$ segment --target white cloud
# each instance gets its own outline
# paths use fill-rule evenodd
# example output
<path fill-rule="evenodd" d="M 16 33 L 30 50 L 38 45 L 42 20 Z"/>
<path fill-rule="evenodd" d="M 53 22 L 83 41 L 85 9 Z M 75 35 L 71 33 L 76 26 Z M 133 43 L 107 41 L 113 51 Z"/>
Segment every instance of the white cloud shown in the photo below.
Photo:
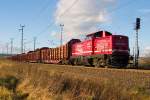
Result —
<path fill-rule="evenodd" d="M 150 57 L 150 46 L 147 46 L 143 49 L 142 56 L 149 57 Z"/>
<path fill-rule="evenodd" d="M 113 4 L 115 0 L 77 0 L 75 3 L 75 0 L 59 0 L 58 4 L 57 5 L 57 9 L 55 13 L 56 19 L 55 17 L 56 24 L 63 24 L 65 25 L 64 30 L 64 36 L 65 40 L 69 40 L 70 38 L 79 36 L 79 35 L 87 33 L 96 31 L 96 25 L 104 23 L 108 21 L 109 20 L 109 16 L 107 10 Z M 70 8 L 70 10 L 66 10 L 68 11 L 64 14 L 63 14 L 66 9 L 67 9 Z"/>

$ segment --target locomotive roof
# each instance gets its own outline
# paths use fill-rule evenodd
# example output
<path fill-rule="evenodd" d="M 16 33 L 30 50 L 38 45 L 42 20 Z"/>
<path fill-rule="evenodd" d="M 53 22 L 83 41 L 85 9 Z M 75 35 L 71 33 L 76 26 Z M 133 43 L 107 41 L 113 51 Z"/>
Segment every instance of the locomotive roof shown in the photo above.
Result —
<path fill-rule="evenodd" d="M 98 32 L 91 33 L 85 36 L 87 36 L 88 37 L 93 35 L 97 33 L 99 33 L 103 34 L 103 32 L 107 33 L 108 34 L 112 35 L 113 34 L 107 31 L 98 31 Z"/>
<path fill-rule="evenodd" d="M 27 53 L 31 53 L 35 51 L 30 51 Z"/>
<path fill-rule="evenodd" d="M 46 49 L 50 49 L 47 47 L 42 47 L 44 48 L 40 48 L 40 50 Z"/>
<path fill-rule="evenodd" d="M 34 51 L 37 51 L 41 49 L 38 48 Z"/>

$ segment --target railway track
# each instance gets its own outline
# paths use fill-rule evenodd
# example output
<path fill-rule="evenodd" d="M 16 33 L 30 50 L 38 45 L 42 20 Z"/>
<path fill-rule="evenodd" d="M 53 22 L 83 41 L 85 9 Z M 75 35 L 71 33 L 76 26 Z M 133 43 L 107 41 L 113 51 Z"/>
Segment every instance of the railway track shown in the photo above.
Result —
<path fill-rule="evenodd" d="M 144 73 L 150 73 L 150 70 L 142 69 L 138 69 L 128 68 L 122 69 L 124 68 L 119 69 L 121 68 L 115 69 L 117 68 L 107 68 L 109 67 L 103 68 L 99 67 L 99 68 L 91 66 L 79 66 L 65 65 L 51 64 L 39 64 L 41 65 L 45 65 L 51 67 L 52 66 L 56 67 L 55 66 L 59 68 L 59 67 L 62 68 L 63 67 L 69 69 L 73 68 L 74 69 L 80 69 L 85 70 L 83 69 L 89 70 L 93 70 L 100 71 L 105 70 L 110 71 L 114 71 L 123 72 L 121 71 L 126 72 L 131 72 Z"/>

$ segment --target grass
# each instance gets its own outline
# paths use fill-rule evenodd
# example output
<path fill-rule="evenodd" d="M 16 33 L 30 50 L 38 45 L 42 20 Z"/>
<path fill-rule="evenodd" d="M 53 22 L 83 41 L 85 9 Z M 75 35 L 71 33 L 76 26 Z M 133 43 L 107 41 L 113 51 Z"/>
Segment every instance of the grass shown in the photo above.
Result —
<path fill-rule="evenodd" d="M 140 58 L 140 69 L 149 69 L 150 71 L 150 58 L 149 57 L 147 58 Z"/>
<path fill-rule="evenodd" d="M 117 69 L 93 68 L 85 67 L 87 68 L 81 67 L 72 67 L 68 65 L 57 65 L 37 64 L 33 64 L 21 63 L 13 62 L 6 60 L 0 60 L 1 70 L 0 76 L 4 76 L 1 79 L 0 84 L 3 83 L 3 85 L 0 85 L 1 86 L 5 87 L 3 91 L 5 91 L 5 94 L 10 94 L 10 97 L 13 97 L 11 92 L 12 88 L 7 88 L 8 84 L 8 83 L 15 87 L 14 90 L 15 88 L 16 93 L 21 95 L 22 96 L 27 97 L 26 99 L 31 100 L 150 100 L 150 72 L 149 70 L 145 70 L 123 69 Z M 17 78 L 17 81 L 13 80 Z M 11 84 L 16 84 L 17 85 L 13 85 Z M 17 92 L 17 91 L 21 91 L 22 92 Z M 11 78 L 9 77 L 7 76 L 11 76 Z M 0 92 L 0 94 L 2 93 L 4 92 Z M 29 93 L 28 98 L 27 96 Z"/>
<path fill-rule="evenodd" d="M 16 91 L 16 88 L 18 83 L 18 79 L 14 78 L 16 77 L 10 76 L 8 76 L 4 78 L 0 78 L 0 100 L 25 100 L 25 99 L 27 96 L 27 94 L 23 94 L 22 92 L 18 91 Z"/>
<path fill-rule="evenodd" d="M 4 87 L 0 87 L 0 100 L 12 100 L 12 92 L 8 90 L 8 89 Z"/>

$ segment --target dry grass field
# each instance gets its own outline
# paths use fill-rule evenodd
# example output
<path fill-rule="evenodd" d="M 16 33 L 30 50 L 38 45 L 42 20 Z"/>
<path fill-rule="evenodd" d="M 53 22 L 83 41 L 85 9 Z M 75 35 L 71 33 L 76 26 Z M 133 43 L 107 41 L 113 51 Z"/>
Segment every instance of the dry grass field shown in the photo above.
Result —
<path fill-rule="evenodd" d="M 124 69 L 115 69 L 95 68 L 79 66 L 59 65 L 58 65 L 27 63 L 22 63 L 14 62 L 2 59 L 0 61 L 0 100 L 15 100 L 29 100 L 150 100 L 150 70 L 146 70 Z"/>
<path fill-rule="evenodd" d="M 146 57 L 148 58 L 140 58 L 139 63 L 140 63 L 140 67 L 145 69 L 149 69 L 150 71 L 150 57 Z"/>

